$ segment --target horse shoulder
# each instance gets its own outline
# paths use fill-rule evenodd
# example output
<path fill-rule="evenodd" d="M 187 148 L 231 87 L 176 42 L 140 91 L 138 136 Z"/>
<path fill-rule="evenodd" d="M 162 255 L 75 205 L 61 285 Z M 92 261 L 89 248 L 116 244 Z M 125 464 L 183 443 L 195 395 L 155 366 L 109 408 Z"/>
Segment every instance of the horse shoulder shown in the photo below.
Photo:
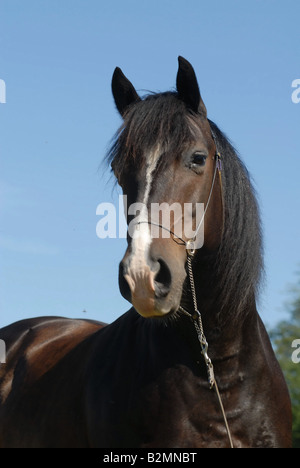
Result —
<path fill-rule="evenodd" d="M 6 363 L 1 365 L 0 370 L 0 404 L 5 401 L 14 385 L 19 381 L 27 384 L 40 378 L 52 368 L 56 366 L 59 361 L 76 347 L 81 342 L 89 336 L 102 328 L 104 324 L 94 321 L 69 319 L 60 317 L 40 317 L 38 318 L 24 320 L 13 324 L 0 330 L 0 337 L 6 344 L 7 350 Z M 26 378 L 23 371 L 26 371 Z"/>
<path fill-rule="evenodd" d="M 248 366 L 254 371 L 251 384 L 255 398 L 255 405 L 253 401 L 253 414 L 256 418 L 256 429 L 254 439 L 254 446 L 268 448 L 268 447 L 287 448 L 291 448 L 291 436 L 292 420 L 291 403 L 288 388 L 282 371 L 280 367 L 273 349 L 269 336 L 259 315 L 257 315 L 257 334 L 253 333 L 256 338 L 256 346 L 254 346 L 253 355 L 248 362 Z"/>

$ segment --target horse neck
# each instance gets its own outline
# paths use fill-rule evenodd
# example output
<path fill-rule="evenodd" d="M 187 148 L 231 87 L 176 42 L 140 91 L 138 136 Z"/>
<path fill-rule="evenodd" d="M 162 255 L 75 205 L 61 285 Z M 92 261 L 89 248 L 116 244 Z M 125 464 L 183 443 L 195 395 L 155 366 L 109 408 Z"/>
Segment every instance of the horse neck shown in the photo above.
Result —
<path fill-rule="evenodd" d="M 193 266 L 193 272 L 198 309 L 201 313 L 205 335 L 210 342 L 222 346 L 226 343 L 237 343 L 240 339 L 242 332 L 245 327 L 247 321 L 247 327 L 254 328 L 258 317 L 254 290 L 249 293 L 247 299 L 241 304 L 237 297 L 228 295 L 224 292 L 223 287 L 224 282 L 222 277 L 222 273 L 218 268 L 218 252 L 210 253 L 203 250 L 194 261 Z M 183 300 L 183 306 L 192 313 L 194 307 L 193 300 L 188 277 L 184 287 Z M 249 326 L 251 322 L 254 326 Z"/>

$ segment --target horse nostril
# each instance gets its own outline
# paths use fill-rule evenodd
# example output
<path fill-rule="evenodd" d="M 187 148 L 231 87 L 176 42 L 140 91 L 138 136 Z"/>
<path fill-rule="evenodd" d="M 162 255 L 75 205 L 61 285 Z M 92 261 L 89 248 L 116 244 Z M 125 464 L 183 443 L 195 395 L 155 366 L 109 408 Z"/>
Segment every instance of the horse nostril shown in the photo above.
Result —
<path fill-rule="evenodd" d="M 169 293 L 171 288 L 171 273 L 169 268 L 163 259 L 156 260 L 151 260 L 151 273 L 154 280 L 155 295 L 156 299 L 162 299 L 166 297 Z M 119 288 L 121 293 L 124 298 L 130 302 L 132 301 L 132 292 L 129 285 L 128 281 L 125 277 L 128 271 L 127 261 L 123 260 L 119 266 Z M 144 288 L 144 284 L 142 281 L 138 288 Z M 150 268 L 148 265 L 148 269 Z"/>
<path fill-rule="evenodd" d="M 155 291 L 155 296 L 158 298 L 162 298 L 167 296 L 170 291 L 171 285 L 171 273 L 167 265 L 163 260 L 160 259 L 157 261 L 159 265 L 159 269 L 154 279 Z"/>
<path fill-rule="evenodd" d="M 125 270 L 125 268 L 123 262 L 121 262 L 119 266 L 119 288 L 121 293 L 124 298 L 130 302 L 131 298 L 131 293 L 129 285 L 124 276 Z"/>

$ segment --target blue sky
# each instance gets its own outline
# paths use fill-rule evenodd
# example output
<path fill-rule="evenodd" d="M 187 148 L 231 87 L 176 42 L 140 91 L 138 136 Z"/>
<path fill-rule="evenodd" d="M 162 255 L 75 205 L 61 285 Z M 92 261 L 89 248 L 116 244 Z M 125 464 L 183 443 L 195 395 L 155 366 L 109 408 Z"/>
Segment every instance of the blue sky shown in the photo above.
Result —
<path fill-rule="evenodd" d="M 295 281 L 300 262 L 299 243 L 300 104 L 292 103 L 292 81 L 300 78 L 299 26 L 300 4 L 299 0 L 212 0 L 208 1 L 194 0 L 138 0 L 0 0 L 0 78 L 6 82 L 6 103 L 0 105 L 0 326 L 27 317 L 42 315 L 58 315 L 91 318 L 111 322 L 129 308 L 120 295 L 117 278 L 119 262 L 125 250 L 125 240 L 101 240 L 96 237 L 96 206 L 102 202 L 117 202 L 119 193 L 102 161 L 110 140 L 121 122 L 114 106 L 110 88 L 111 77 L 115 67 L 119 65 L 141 93 L 145 90 L 164 91 L 174 87 L 177 69 L 177 55 L 183 55 L 194 65 L 208 114 L 232 140 L 252 175 L 261 206 L 265 243 L 266 281 L 258 308 L 265 322 L 272 325 L 287 315 L 284 308 L 289 285 Z"/>

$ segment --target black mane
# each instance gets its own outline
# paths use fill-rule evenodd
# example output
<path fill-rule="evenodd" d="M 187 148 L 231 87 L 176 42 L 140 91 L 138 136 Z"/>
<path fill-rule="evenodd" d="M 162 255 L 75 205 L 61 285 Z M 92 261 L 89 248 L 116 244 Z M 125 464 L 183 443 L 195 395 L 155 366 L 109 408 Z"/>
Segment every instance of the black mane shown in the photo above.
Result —
<path fill-rule="evenodd" d="M 222 176 L 224 207 L 224 228 L 222 241 L 216 259 L 214 280 L 217 286 L 221 310 L 232 311 L 234 317 L 238 317 L 240 313 L 244 312 L 247 303 L 254 300 L 258 293 L 263 270 L 263 257 L 262 234 L 259 210 L 254 189 L 248 171 L 230 142 L 213 121 L 208 121 L 217 139 L 217 145 L 222 157 Z"/>
<path fill-rule="evenodd" d="M 226 317 L 229 318 L 228 313 L 232 312 L 231 317 L 237 317 L 243 312 L 249 300 L 254 300 L 257 293 L 263 269 L 261 230 L 259 212 L 253 187 L 247 170 L 229 141 L 213 121 L 208 121 L 215 135 L 217 145 L 222 157 L 222 173 L 224 208 L 225 215 L 223 237 L 217 254 L 211 255 L 201 250 L 195 260 L 196 280 L 200 278 L 203 285 L 203 298 L 213 296 L 217 302 L 221 314 L 222 310 L 226 310 Z M 163 160 L 167 161 L 171 158 L 179 158 L 187 144 L 190 144 L 194 137 L 190 119 L 197 124 L 202 117 L 188 111 L 186 105 L 180 100 L 175 92 L 148 95 L 148 96 L 131 107 L 124 116 L 124 122 L 117 134 L 107 157 L 118 180 L 145 163 L 145 154 L 159 142 L 165 149 Z M 183 303 L 191 294 L 185 294 L 189 288 L 186 283 L 183 295 Z M 201 297 L 198 304 L 201 306 Z"/>

